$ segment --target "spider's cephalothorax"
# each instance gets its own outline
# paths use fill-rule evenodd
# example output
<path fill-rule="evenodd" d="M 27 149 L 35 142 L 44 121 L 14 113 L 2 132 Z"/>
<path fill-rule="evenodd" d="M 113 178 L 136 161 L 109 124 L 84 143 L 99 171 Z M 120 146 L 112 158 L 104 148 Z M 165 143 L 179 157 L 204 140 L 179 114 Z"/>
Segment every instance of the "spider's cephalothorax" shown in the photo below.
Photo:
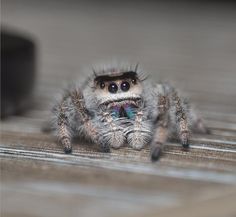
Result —
<path fill-rule="evenodd" d="M 184 148 L 188 148 L 189 144 L 189 140 L 190 130 L 206 133 L 207 131 L 200 118 L 195 114 L 186 101 L 179 97 L 178 92 L 172 87 L 167 84 L 161 84 L 151 85 L 146 74 L 139 70 L 138 67 L 124 66 L 112 66 L 93 70 L 86 80 L 80 85 L 77 84 L 67 92 L 59 103 L 54 106 L 53 111 L 53 127 L 61 144 L 62 144 L 66 153 L 72 152 L 71 138 L 81 136 L 89 139 L 100 147 L 102 151 L 109 152 L 111 148 L 119 148 L 124 145 L 128 145 L 134 149 L 138 150 L 142 149 L 145 145 L 150 145 L 151 155 L 151 160 L 157 160 L 161 153 L 162 147 L 168 137 L 177 136 Z"/>

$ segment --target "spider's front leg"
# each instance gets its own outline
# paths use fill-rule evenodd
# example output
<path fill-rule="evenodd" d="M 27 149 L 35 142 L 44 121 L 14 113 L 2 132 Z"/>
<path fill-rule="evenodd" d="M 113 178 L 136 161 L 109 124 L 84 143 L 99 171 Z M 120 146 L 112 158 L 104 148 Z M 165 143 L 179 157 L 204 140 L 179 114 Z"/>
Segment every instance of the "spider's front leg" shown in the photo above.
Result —
<path fill-rule="evenodd" d="M 98 144 L 103 152 L 110 152 L 110 147 L 115 148 L 117 148 L 121 147 L 124 143 L 125 138 L 123 134 L 123 129 L 120 125 L 118 120 L 114 120 L 109 112 L 103 111 L 100 112 L 96 118 L 96 120 L 91 119 L 90 115 L 86 108 L 84 98 L 81 92 L 77 90 L 76 90 L 71 93 L 71 95 L 72 101 L 75 106 L 80 117 L 80 119 L 82 123 L 84 133 L 85 132 L 86 136 L 90 138 L 91 139 L 93 143 Z"/>
<path fill-rule="evenodd" d="M 95 122 L 95 120 L 92 120 L 91 116 L 90 116 L 85 104 L 85 101 L 82 92 L 79 90 L 73 90 L 75 91 L 71 92 L 71 98 L 74 105 L 76 109 L 78 116 L 79 114 L 79 119 L 81 123 L 82 127 L 82 131 L 88 139 L 89 138 L 94 143 L 100 145 L 101 151 L 104 152 L 110 152 L 110 148 L 109 144 L 103 141 L 103 134 L 102 136 L 100 132 L 101 132 L 105 131 L 103 129 L 104 127 L 101 122 Z"/>
<path fill-rule="evenodd" d="M 125 132 L 129 146 L 136 150 L 141 150 L 151 139 L 151 126 L 149 121 L 147 121 L 146 115 L 144 111 L 141 109 L 139 109 L 136 114 L 133 123 L 133 125 L 127 128 Z"/>
<path fill-rule="evenodd" d="M 115 120 L 109 112 L 103 111 L 101 114 L 101 118 L 104 124 L 100 130 L 101 130 L 102 134 L 100 138 L 100 141 L 103 146 L 111 147 L 115 149 L 117 149 L 121 147 L 124 144 L 125 138 L 123 134 L 123 127 L 122 127 L 119 119 Z"/>
<path fill-rule="evenodd" d="M 111 148 L 105 144 L 101 144 L 101 141 L 101 136 L 99 133 L 99 129 L 98 125 L 91 117 L 85 105 L 85 101 L 81 90 L 77 89 L 73 89 L 73 90 L 67 93 L 63 98 L 60 103 L 56 105 L 53 109 L 54 116 L 55 120 L 54 120 L 57 137 L 59 141 L 62 145 L 64 149 L 65 153 L 72 153 L 72 145 L 71 141 L 74 134 L 79 133 L 90 139 L 93 143 L 101 145 L 101 149 L 105 152 L 109 152 Z"/>
<path fill-rule="evenodd" d="M 64 96 L 61 102 L 53 108 L 53 112 L 55 115 L 55 120 L 56 118 L 55 125 L 57 126 L 55 126 L 57 137 L 59 141 L 59 143 L 61 143 L 64 149 L 65 153 L 71 153 L 72 149 L 71 140 L 71 131 L 69 117 L 72 114 L 68 112 L 68 104 L 69 96 L 67 95 L 65 96 Z"/>

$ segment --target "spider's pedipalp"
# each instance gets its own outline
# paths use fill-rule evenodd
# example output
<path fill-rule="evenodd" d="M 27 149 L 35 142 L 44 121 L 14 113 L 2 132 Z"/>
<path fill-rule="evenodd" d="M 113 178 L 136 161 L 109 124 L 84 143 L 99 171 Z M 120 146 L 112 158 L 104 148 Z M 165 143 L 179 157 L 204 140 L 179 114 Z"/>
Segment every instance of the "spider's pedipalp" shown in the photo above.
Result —
<path fill-rule="evenodd" d="M 145 112 L 140 109 L 136 112 L 135 118 L 133 121 L 131 126 L 126 128 L 125 134 L 127 138 L 127 143 L 128 141 L 129 146 L 136 150 L 140 150 L 146 145 L 150 142 L 152 135 L 151 129 L 151 125 L 147 119 Z"/>
<path fill-rule="evenodd" d="M 111 147 L 117 149 L 121 147 L 124 143 L 125 142 L 125 138 L 123 134 L 123 127 L 120 126 L 116 123 L 115 123 L 111 113 L 106 112 L 102 112 L 102 117 L 104 122 L 105 120 L 105 125 L 106 129 L 104 129 L 102 137 L 101 136 L 102 140 L 101 143 L 106 144 Z"/>

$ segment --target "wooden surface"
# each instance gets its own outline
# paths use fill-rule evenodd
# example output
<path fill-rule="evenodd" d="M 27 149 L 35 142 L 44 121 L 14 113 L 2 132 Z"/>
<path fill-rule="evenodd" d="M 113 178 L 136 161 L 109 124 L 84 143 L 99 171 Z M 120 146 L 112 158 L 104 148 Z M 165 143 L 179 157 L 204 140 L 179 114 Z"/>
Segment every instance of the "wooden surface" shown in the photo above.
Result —
<path fill-rule="evenodd" d="M 31 33 L 38 41 L 38 77 L 32 108 L 26 113 L 20 116 L 14 116 L 1 122 L 1 141 L 0 146 L 1 168 L 1 217 L 22 217 L 109 216 L 135 216 L 186 217 L 236 217 L 236 60 L 236 17 L 234 5 L 197 5 L 152 3 L 144 4 L 131 2 L 124 4 L 99 4 L 94 2 L 66 1 L 31 1 L 3 0 L 2 5 L 2 23 L 6 26 Z M 190 152 L 183 152 L 180 145 L 173 142 L 166 145 L 163 158 L 156 164 L 149 162 L 149 150 L 135 151 L 128 148 L 113 151 L 109 154 L 99 153 L 95 146 L 76 141 L 72 155 L 65 155 L 60 147 L 51 136 L 41 132 L 41 126 L 48 117 L 52 101 L 66 83 L 75 78 L 81 78 L 83 66 L 102 60 L 109 60 L 114 58 L 139 61 L 155 80 L 169 80 L 187 94 L 212 131 L 212 135 L 192 135 Z"/>

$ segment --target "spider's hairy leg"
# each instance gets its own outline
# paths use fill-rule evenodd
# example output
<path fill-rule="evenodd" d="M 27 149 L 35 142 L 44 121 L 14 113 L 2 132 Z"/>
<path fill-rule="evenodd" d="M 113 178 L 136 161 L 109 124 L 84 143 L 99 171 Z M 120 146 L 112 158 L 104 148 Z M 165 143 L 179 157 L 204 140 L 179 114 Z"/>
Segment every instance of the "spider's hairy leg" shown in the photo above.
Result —
<path fill-rule="evenodd" d="M 72 151 L 71 138 L 71 134 L 69 124 L 68 116 L 66 112 L 67 108 L 68 110 L 67 103 L 68 96 L 64 96 L 62 100 L 57 106 L 57 108 L 54 108 L 54 112 L 56 113 L 57 119 L 56 125 L 57 135 L 59 141 L 62 145 L 64 149 L 65 153 L 71 153 Z"/>
<path fill-rule="evenodd" d="M 171 88 L 171 99 L 172 103 L 171 103 L 173 107 L 175 115 L 175 119 L 178 130 L 179 137 L 182 145 L 184 148 L 188 148 L 189 146 L 190 131 L 189 130 L 189 120 L 182 101 L 176 90 L 173 88 Z"/>
<path fill-rule="evenodd" d="M 148 122 L 146 121 L 145 120 L 144 115 L 145 117 L 144 111 L 140 110 L 138 111 L 137 111 L 133 125 L 126 130 L 127 141 L 128 141 L 129 146 L 136 150 L 140 150 L 150 141 L 151 137 L 151 128 Z"/>
<path fill-rule="evenodd" d="M 187 99 L 184 99 L 183 103 L 185 107 L 187 114 L 187 115 L 190 120 L 190 127 L 192 132 L 197 133 L 210 134 L 211 132 L 209 128 L 207 128 L 203 120 L 196 112 L 192 107 L 188 101 Z"/>
<path fill-rule="evenodd" d="M 211 134 L 211 130 L 205 126 L 205 124 L 202 119 L 203 118 L 199 117 L 191 123 L 191 128 L 193 132 L 198 133 L 207 134 Z"/>
<path fill-rule="evenodd" d="M 80 120 L 83 127 L 83 131 L 86 135 L 86 137 L 90 138 L 92 142 L 96 144 L 100 144 L 101 151 L 106 152 L 110 152 L 110 147 L 102 142 L 101 140 L 101 136 L 99 136 L 99 128 L 103 126 L 98 127 L 92 120 L 86 107 L 84 97 L 81 90 L 77 89 L 74 89 L 71 93 L 70 95 L 73 103 L 76 109 L 76 111 L 79 116 L 79 120 Z"/>
<path fill-rule="evenodd" d="M 154 106 L 154 110 L 156 110 L 158 115 L 157 116 L 155 121 L 156 123 L 156 127 L 154 131 L 152 140 L 150 148 L 151 160 L 153 161 L 157 161 L 160 157 L 164 143 L 166 142 L 168 135 L 168 129 L 169 113 L 168 115 L 169 108 L 169 104 L 170 106 L 169 100 L 165 86 L 163 85 L 158 84 L 154 90 L 154 98 L 156 98 L 157 104 L 155 108 Z"/>
<path fill-rule="evenodd" d="M 101 138 L 101 144 L 105 147 L 109 147 L 111 146 L 112 148 L 117 149 L 121 147 L 124 144 L 125 138 L 123 134 L 123 129 L 118 122 L 120 121 L 118 119 L 116 124 L 116 122 L 112 117 L 110 113 L 106 112 L 102 112 L 102 118 L 105 124 L 105 126 L 103 130 L 103 134 Z"/>
<path fill-rule="evenodd" d="M 155 130 L 154 133 L 151 144 L 150 149 L 151 159 L 153 162 L 159 160 L 159 158 L 160 158 L 163 146 L 167 139 L 168 135 L 168 118 L 167 114 L 163 114 L 158 117 L 158 122 Z"/>

